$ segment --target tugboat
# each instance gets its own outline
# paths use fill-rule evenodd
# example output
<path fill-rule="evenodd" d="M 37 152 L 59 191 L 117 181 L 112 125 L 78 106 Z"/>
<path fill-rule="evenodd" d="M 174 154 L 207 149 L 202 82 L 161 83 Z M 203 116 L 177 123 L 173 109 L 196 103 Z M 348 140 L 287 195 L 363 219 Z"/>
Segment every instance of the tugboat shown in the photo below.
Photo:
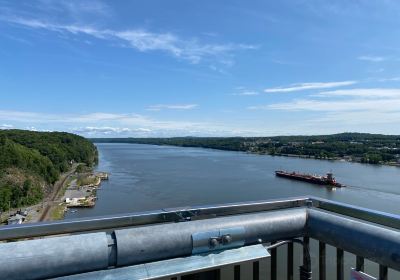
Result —
<path fill-rule="evenodd" d="M 287 171 L 277 170 L 279 171 L 275 171 L 276 176 L 296 180 L 312 183 L 312 184 L 325 185 L 335 187 L 345 187 L 345 185 L 338 183 L 331 172 L 327 173 L 326 176 L 312 175 L 308 174 L 304 174 L 293 172 L 285 172 Z"/>

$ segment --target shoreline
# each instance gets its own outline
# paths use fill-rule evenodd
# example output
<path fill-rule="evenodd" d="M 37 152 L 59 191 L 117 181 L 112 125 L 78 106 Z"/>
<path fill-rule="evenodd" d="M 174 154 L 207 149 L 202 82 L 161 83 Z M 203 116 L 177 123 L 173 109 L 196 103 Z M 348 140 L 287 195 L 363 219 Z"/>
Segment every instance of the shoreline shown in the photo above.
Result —
<path fill-rule="evenodd" d="M 102 180 L 108 180 L 108 173 L 104 172 L 96 172 L 91 168 L 89 168 L 83 172 L 77 172 L 77 169 L 80 164 L 75 164 L 66 172 L 60 175 L 60 177 L 53 185 L 53 190 L 37 204 L 11 209 L 3 213 L 0 217 L 1 225 L 7 224 L 8 218 L 15 216 L 23 212 L 27 212 L 22 221 L 22 223 L 32 223 L 46 221 L 62 220 L 69 208 L 82 207 L 95 207 L 96 191 L 100 185 Z M 71 188 L 72 183 L 77 181 L 77 178 L 82 178 L 86 179 L 90 177 L 95 179 L 91 184 L 77 186 L 87 201 L 77 201 L 77 205 L 72 205 L 66 202 L 66 198 L 68 189 Z"/>
<path fill-rule="evenodd" d="M 400 167 L 400 163 L 368 163 L 354 160 L 350 160 L 345 158 L 336 157 L 338 158 L 318 158 L 314 156 L 305 155 L 287 154 L 277 154 L 259 153 L 249 151 L 245 153 L 252 154 L 273 156 L 284 157 L 288 157 L 306 159 L 318 160 L 329 161 L 337 161 L 351 163 L 356 163 L 365 165 L 376 166 L 385 166 Z M 220 149 L 215 149 L 218 150 Z"/>
<path fill-rule="evenodd" d="M 212 147 L 188 146 L 177 145 L 165 144 L 145 143 L 125 142 L 94 142 L 94 144 L 128 144 L 145 145 L 174 147 L 187 148 L 191 148 L 208 149 L 220 151 L 240 152 L 248 154 L 257 155 L 265 155 L 275 157 L 273 156 L 288 157 L 306 159 L 320 160 L 329 161 L 339 161 L 351 163 L 356 163 L 364 165 L 377 166 L 383 166 L 400 167 L 400 163 L 391 162 L 375 163 L 369 163 L 355 160 L 351 160 L 344 158 L 336 157 L 338 158 L 318 158 L 314 156 L 308 155 L 286 154 L 274 154 L 266 153 L 251 151 L 228 149 L 224 149 Z"/>

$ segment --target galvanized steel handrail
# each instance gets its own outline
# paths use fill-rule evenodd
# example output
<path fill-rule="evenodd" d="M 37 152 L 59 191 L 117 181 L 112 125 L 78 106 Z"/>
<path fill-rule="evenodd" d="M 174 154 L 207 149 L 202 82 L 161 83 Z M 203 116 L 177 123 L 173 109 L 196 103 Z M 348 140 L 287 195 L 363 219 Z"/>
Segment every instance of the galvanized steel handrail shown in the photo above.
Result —
<path fill-rule="evenodd" d="M 0 241 L 5 240 L 46 236 L 62 234 L 68 234 L 92 231 L 107 230 L 111 230 L 117 228 L 137 226 L 171 222 L 177 222 L 227 216 L 232 215 L 291 208 L 305 206 L 308 200 L 305 196 L 285 199 L 257 201 L 200 206 L 198 207 L 188 207 L 170 208 L 152 211 L 138 212 L 123 214 L 84 218 L 47 222 L 30 223 L 19 225 L 10 225 L 0 227 Z"/>
<path fill-rule="evenodd" d="M 400 230 L 400 215 L 392 214 L 379 211 L 314 197 L 295 197 L 285 199 L 257 201 L 204 206 L 196 207 L 186 207 L 172 208 L 153 211 L 139 212 L 124 214 L 103 216 L 90 218 L 83 218 L 49 222 L 41 222 L 29 224 L 4 226 L 0 227 L 0 241 L 5 240 L 64 234 L 68 234 L 91 231 L 108 230 L 118 228 L 170 222 L 201 219 L 256 212 L 306 206 L 310 206 L 343 215 L 386 226 Z"/>

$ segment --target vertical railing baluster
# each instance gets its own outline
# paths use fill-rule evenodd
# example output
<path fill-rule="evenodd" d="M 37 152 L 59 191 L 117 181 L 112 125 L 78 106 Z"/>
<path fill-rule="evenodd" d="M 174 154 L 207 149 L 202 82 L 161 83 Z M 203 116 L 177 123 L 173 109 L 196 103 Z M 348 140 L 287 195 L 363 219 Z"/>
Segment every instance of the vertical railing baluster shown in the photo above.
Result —
<path fill-rule="evenodd" d="M 277 248 L 273 248 L 270 250 L 271 256 L 271 280 L 277 280 Z M 276 242 L 271 242 L 271 245 L 275 243 Z"/>
<path fill-rule="evenodd" d="M 310 279 L 308 278 L 312 276 L 308 274 L 311 272 L 311 262 L 310 264 L 308 257 L 309 257 L 310 245 L 309 247 L 310 242 L 310 238 L 308 236 L 304 236 L 303 239 L 303 264 L 300 268 L 300 279 Z"/>
<path fill-rule="evenodd" d="M 253 261 L 253 280 L 259 280 L 259 261 L 255 261 L 254 263 Z"/>
<path fill-rule="evenodd" d="M 294 248 L 293 243 L 288 243 L 287 252 L 287 280 L 293 280 L 293 262 Z"/>
<path fill-rule="evenodd" d="M 240 265 L 235 265 L 234 268 L 234 280 L 240 280 Z"/>
<path fill-rule="evenodd" d="M 360 256 L 356 256 L 356 270 L 359 271 L 364 271 L 364 258 Z"/>
<path fill-rule="evenodd" d="M 379 265 L 379 280 L 387 280 L 388 278 L 388 267 L 383 265 Z"/>
<path fill-rule="evenodd" d="M 221 280 L 221 269 L 218 269 L 216 272 L 214 280 Z"/>
<path fill-rule="evenodd" d="M 320 241 L 319 244 L 319 280 L 326 280 L 326 245 L 325 243 Z"/>
<path fill-rule="evenodd" d="M 337 261 L 337 280 L 344 280 L 344 251 L 342 249 L 338 248 L 337 249 L 337 257 L 336 255 Z"/>
<path fill-rule="evenodd" d="M 309 246 L 310 240 L 308 236 L 304 236 L 303 239 L 303 265 L 306 265 L 307 261 L 306 262 L 307 249 L 309 252 Z"/>

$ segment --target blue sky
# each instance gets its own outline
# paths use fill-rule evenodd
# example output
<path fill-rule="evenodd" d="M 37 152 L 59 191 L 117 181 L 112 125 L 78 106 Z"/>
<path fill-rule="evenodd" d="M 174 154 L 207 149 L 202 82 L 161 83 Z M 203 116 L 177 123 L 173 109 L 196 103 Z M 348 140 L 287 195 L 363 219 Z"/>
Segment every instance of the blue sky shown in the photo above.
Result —
<path fill-rule="evenodd" d="M 324 134 L 348 131 L 394 134 L 400 134 L 400 16 L 400 2 L 395 0 L 343 1 L 339 0 L 227 1 L 155 0 L 137 1 L 61 0 L 13 1 L 0 0 L 0 129 L 14 128 L 67 131 L 91 137 L 164 136 L 232 136 L 237 135 L 260 136 L 302 134 Z"/>

